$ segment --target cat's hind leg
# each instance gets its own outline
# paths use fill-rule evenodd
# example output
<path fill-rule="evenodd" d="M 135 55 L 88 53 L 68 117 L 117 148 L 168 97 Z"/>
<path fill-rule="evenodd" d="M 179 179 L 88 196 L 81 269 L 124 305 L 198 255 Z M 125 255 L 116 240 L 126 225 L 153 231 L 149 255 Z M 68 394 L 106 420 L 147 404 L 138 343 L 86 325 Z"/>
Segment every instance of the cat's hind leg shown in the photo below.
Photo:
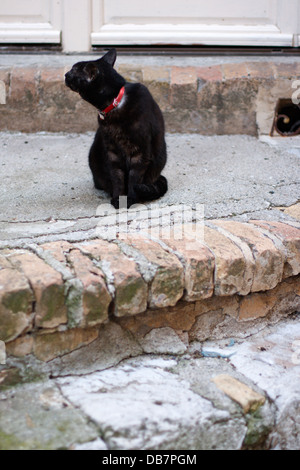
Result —
<path fill-rule="evenodd" d="M 168 184 L 167 180 L 164 176 L 160 175 L 159 177 L 154 183 L 148 184 L 142 183 L 144 184 L 139 184 L 135 185 L 135 191 L 139 199 L 144 202 L 153 200 L 158 199 L 163 196 L 168 190 Z"/>
<path fill-rule="evenodd" d="M 110 180 L 110 176 L 105 166 L 104 159 L 105 153 L 105 149 L 100 145 L 102 141 L 96 143 L 98 144 L 94 143 L 90 150 L 89 155 L 89 166 L 92 173 L 95 188 L 99 190 L 103 190 L 111 194 L 112 192 L 112 185 Z"/>

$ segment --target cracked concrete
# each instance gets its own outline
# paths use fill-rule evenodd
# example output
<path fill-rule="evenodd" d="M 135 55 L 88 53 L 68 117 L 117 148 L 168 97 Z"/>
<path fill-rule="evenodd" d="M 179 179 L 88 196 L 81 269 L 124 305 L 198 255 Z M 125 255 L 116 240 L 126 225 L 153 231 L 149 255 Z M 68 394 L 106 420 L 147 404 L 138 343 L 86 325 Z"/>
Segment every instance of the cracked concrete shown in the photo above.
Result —
<path fill-rule="evenodd" d="M 298 450 L 300 444 L 299 401 L 300 371 L 299 346 L 300 324 L 298 314 L 278 324 L 267 328 L 243 340 L 235 338 L 201 343 L 194 342 L 187 348 L 182 347 L 183 343 L 165 328 L 157 332 L 161 341 L 152 338 L 149 354 L 142 354 L 127 336 L 119 345 L 112 341 L 117 332 L 111 324 L 106 341 L 104 336 L 88 346 L 44 366 L 44 376 L 38 376 L 33 363 L 27 365 L 23 372 L 27 374 L 26 383 L 13 388 L 0 389 L 0 449 L 29 449 L 170 450 L 289 449 Z M 227 394 L 216 384 L 229 376 L 239 387 Z M 257 399 L 256 405 L 251 408 L 246 395 L 241 395 L 239 385 L 243 389 L 249 387 Z"/>
<path fill-rule="evenodd" d="M 0 205 L 0 246 L 20 246 L 26 243 L 52 240 L 63 238 L 72 241 L 88 239 L 96 236 L 104 217 L 114 216 L 114 211 L 105 192 L 94 190 L 88 163 L 88 153 L 94 134 L 40 134 L 0 133 L 0 166 L 2 183 Z M 164 172 L 169 181 L 169 190 L 165 197 L 155 203 L 161 208 L 171 208 L 183 203 L 191 207 L 202 205 L 206 219 L 231 217 L 243 220 L 255 217 L 266 219 L 291 220 L 288 214 L 276 209 L 276 207 L 289 207 L 300 200 L 300 178 L 299 165 L 300 151 L 298 139 L 284 143 L 270 144 L 249 136 L 204 136 L 193 134 L 172 134 L 167 136 L 168 152 L 168 163 Z"/>
<path fill-rule="evenodd" d="M 31 357 L 25 360 L 10 357 L 6 365 L 0 366 L 0 449 L 84 449 L 107 450 L 153 449 L 158 450 L 229 449 L 300 449 L 299 396 L 300 358 L 299 351 L 300 326 L 299 314 L 294 314 L 275 325 L 245 324 L 243 334 L 236 334 L 230 339 L 186 344 L 184 332 L 180 337 L 167 327 L 154 329 L 139 342 L 116 322 L 104 325 L 97 340 L 72 352 L 43 364 Z M 80 241 L 95 237 L 103 227 L 103 219 L 112 224 L 113 210 L 105 193 L 94 190 L 87 160 L 88 151 L 93 138 L 92 134 L 27 134 L 0 133 L 0 163 L 2 187 L 0 202 L 0 247 L 28 246 L 35 252 L 39 251 L 38 243 L 60 239 Z M 295 205 L 300 200 L 299 173 L 300 144 L 298 139 L 263 142 L 249 136 L 217 136 L 189 135 L 167 135 L 169 161 L 164 173 L 169 179 L 169 191 L 157 206 L 167 211 L 182 203 L 192 206 L 203 205 L 205 219 L 228 218 L 246 221 L 252 218 L 298 222 L 295 218 L 279 209 Z M 255 412 L 245 413 L 239 403 L 220 390 L 213 380 L 223 374 L 233 377 L 263 397 L 264 401 Z M 77 281 L 66 268 L 61 273 L 75 293 L 81 287 L 71 284 Z M 139 263 L 148 263 L 139 256 Z M 156 213 L 155 224 L 160 222 Z M 122 249 L 122 240 L 117 245 Z"/>

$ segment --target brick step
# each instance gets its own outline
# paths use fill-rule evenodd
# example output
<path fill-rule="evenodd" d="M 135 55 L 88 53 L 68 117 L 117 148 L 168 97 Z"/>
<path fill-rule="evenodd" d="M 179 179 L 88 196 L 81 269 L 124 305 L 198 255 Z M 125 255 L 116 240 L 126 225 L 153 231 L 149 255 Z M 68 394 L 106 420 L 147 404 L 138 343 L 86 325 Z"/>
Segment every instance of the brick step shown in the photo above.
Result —
<path fill-rule="evenodd" d="M 24 249 L 6 249 L 0 251 L 0 341 L 5 342 L 7 356 L 26 357 L 33 354 L 37 359 L 47 362 L 81 348 L 100 337 L 107 325 L 114 325 L 121 333 L 135 341 L 137 351 L 151 352 L 154 341 L 165 353 L 183 353 L 190 342 L 249 334 L 252 328 L 262 328 L 300 310 L 300 231 L 299 224 L 255 220 L 247 223 L 227 220 L 214 220 L 205 224 L 202 237 L 196 236 L 192 226 L 183 226 L 185 238 L 170 235 L 156 239 L 145 234 L 125 235 L 111 241 L 99 239 L 78 243 L 63 241 L 50 242 L 42 245 L 31 245 Z"/>
<path fill-rule="evenodd" d="M 255 61 L 251 58 L 232 63 L 222 58 L 214 60 L 213 65 L 201 65 L 201 61 L 191 57 L 180 65 L 172 65 L 170 58 L 162 58 L 151 63 L 141 59 L 141 65 L 138 65 L 138 58 L 131 62 L 124 59 L 118 62 L 116 68 L 128 81 L 139 81 L 147 85 L 163 111 L 168 132 L 193 133 L 197 132 L 205 135 L 240 134 L 254 135 L 270 133 L 277 101 L 284 98 L 289 99 L 297 92 L 297 81 L 300 75 L 300 63 L 298 58 L 292 58 L 287 62 L 281 59 Z M 32 132 L 46 131 L 79 132 L 94 131 L 97 126 L 97 116 L 95 110 L 64 86 L 64 75 L 70 68 L 72 61 L 87 60 L 87 57 L 69 57 L 65 59 L 68 65 L 63 65 L 63 58 L 47 57 L 48 61 L 30 61 L 27 66 L 23 62 L 14 64 L 14 56 L 9 60 L 0 62 L 0 130 Z"/>

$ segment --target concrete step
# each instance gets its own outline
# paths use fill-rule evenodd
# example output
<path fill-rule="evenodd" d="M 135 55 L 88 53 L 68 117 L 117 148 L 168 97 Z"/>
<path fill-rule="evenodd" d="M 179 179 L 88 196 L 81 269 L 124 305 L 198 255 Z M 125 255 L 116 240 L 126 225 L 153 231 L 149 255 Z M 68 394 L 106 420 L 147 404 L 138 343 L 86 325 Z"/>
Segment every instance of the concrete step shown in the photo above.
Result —
<path fill-rule="evenodd" d="M 85 158 L 92 134 L 80 135 L 1 133 L 1 168 L 5 170 L 1 211 L 0 292 L 0 449 L 46 449 L 149 450 L 176 450 L 190 451 L 208 449 L 299 449 L 300 426 L 298 421 L 299 395 L 300 225 L 296 189 L 298 185 L 297 167 L 298 149 L 271 147 L 248 136 L 217 136 L 172 135 L 169 141 L 172 149 L 169 178 L 172 182 L 167 201 L 140 207 L 140 212 L 113 211 L 104 193 L 99 207 L 98 194 L 92 187 Z M 253 200 L 245 190 L 250 171 L 259 190 Z M 242 204 L 239 215 L 231 216 L 237 200 L 231 202 L 234 181 Z M 264 204 L 266 194 L 277 197 L 278 208 Z M 204 193 L 197 191 L 203 168 L 207 183 Z M 65 181 L 60 180 L 70 162 L 72 170 Z M 206 200 L 208 217 L 204 219 L 200 209 Z M 78 195 L 79 187 L 87 197 L 84 204 Z M 186 159 L 179 172 L 177 163 L 182 162 L 182 153 Z M 197 178 L 194 186 L 189 183 L 193 174 Z M 198 154 L 200 147 L 204 154 L 205 161 Z M 255 219 L 255 209 L 263 218 Z M 184 179 L 178 190 L 179 175 Z M 222 204 L 228 203 L 226 216 Z M 232 172 L 230 181 L 226 172 Z"/>
<path fill-rule="evenodd" d="M 110 457 L 120 457 L 120 451 L 127 451 L 126 455 L 135 458 L 137 449 L 145 451 L 137 457 L 152 462 L 156 452 L 163 451 L 165 458 L 180 450 L 181 460 L 189 458 L 199 462 L 198 450 L 239 450 L 244 449 L 299 450 L 299 421 L 300 351 L 299 342 L 300 328 L 299 315 L 294 315 L 251 336 L 199 343 L 195 342 L 184 351 L 178 348 L 179 342 L 167 327 L 160 330 L 160 341 L 152 335 L 153 354 L 138 354 L 129 335 L 121 335 L 117 324 L 106 325 L 97 341 L 57 360 L 52 376 L 49 368 L 38 366 L 32 361 L 21 364 L 11 360 L 0 371 L 0 450 L 56 450 L 60 449 L 81 450 L 100 450 L 100 462 Z M 159 347 L 163 339 L 170 349 L 163 354 Z"/>
<path fill-rule="evenodd" d="M 299 286 L 300 260 L 299 252 L 300 229 L 288 224 L 276 222 L 254 221 L 250 223 L 216 220 L 203 226 L 201 237 L 193 224 L 180 226 L 182 232 L 178 238 L 179 231 L 159 238 L 144 233 L 122 234 L 112 241 L 99 239 L 73 244 L 63 240 L 39 245 L 30 244 L 24 249 L 11 249 L 1 250 L 0 267 L 1 293 L 0 328 L 0 339 L 6 343 L 8 353 L 14 356 L 26 356 L 33 354 L 40 360 L 47 362 L 93 341 L 101 334 L 100 326 L 112 320 L 137 338 L 137 343 L 144 344 L 144 337 L 155 328 L 172 328 L 176 333 L 181 348 L 193 341 L 203 341 L 215 336 L 220 337 L 249 334 L 252 328 L 262 327 L 300 309 Z"/>
<path fill-rule="evenodd" d="M 223 337 L 248 335 L 299 310 L 299 226 L 299 206 L 298 147 L 284 149 L 268 145 L 248 136 L 230 136 L 168 135 L 169 163 L 165 173 L 169 181 L 169 191 L 163 199 L 134 209 L 115 211 L 110 204 L 106 193 L 94 190 L 87 162 L 87 154 L 93 135 L 2 133 L 0 137 L 3 190 L 1 202 L 1 228 L 0 275 L 1 279 L 0 340 L 5 342 L 8 356 L 50 362 L 100 338 L 103 325 L 112 321 L 136 339 L 137 351 L 143 351 L 144 338 L 156 329 L 171 328 L 182 352 L 191 342 Z M 162 338 L 160 347 L 164 350 L 170 343 Z"/>
<path fill-rule="evenodd" d="M 297 79 L 300 75 L 300 60 L 297 56 L 281 57 L 250 56 L 234 57 L 215 56 L 211 57 L 133 56 L 120 55 L 115 68 L 130 81 L 139 81 L 146 84 L 161 107 L 165 117 L 168 132 L 194 132 L 206 135 L 227 134 L 268 135 L 271 131 L 276 106 L 278 99 L 298 97 Z M 96 55 L 73 56 L 59 55 L 27 55 L 1 54 L 0 59 L 0 100 L 1 104 L 0 129 L 29 132 L 47 131 L 82 132 L 93 130 L 97 127 L 96 111 L 64 86 L 64 75 L 76 61 L 94 59 Z"/>
<path fill-rule="evenodd" d="M 162 199 L 140 207 L 139 218 L 141 227 L 159 227 L 158 210 L 164 211 L 165 220 L 173 221 L 177 210 L 178 216 L 183 211 L 181 204 L 185 205 L 186 217 L 192 216 L 207 220 L 223 218 L 235 219 L 246 222 L 252 219 L 272 220 L 296 223 L 299 198 L 299 163 L 300 147 L 299 138 L 283 139 L 278 143 L 271 145 L 250 136 L 202 136 L 198 134 L 167 134 L 168 161 L 163 173 L 168 180 L 169 190 Z M 116 227 L 115 213 L 107 193 L 95 190 L 88 162 L 88 153 L 94 137 L 94 133 L 78 134 L 49 133 L 29 134 L 0 132 L 0 164 L 2 179 L 0 206 L 0 247 L 21 247 L 29 243 L 41 243 L 63 239 L 70 241 L 81 241 L 99 236 L 103 237 Z M 134 211 L 128 211 L 128 229 L 134 229 L 137 223 Z"/>
<path fill-rule="evenodd" d="M 0 209 L 0 449 L 151 449 L 155 450 L 230 449 L 298 449 L 300 444 L 299 403 L 299 316 L 300 306 L 299 143 L 297 138 L 259 141 L 253 136 L 237 135 L 205 136 L 201 134 L 268 134 L 276 100 L 287 96 L 298 73 L 298 59 L 279 58 L 178 58 L 120 57 L 118 66 L 129 79 L 145 81 L 162 106 L 167 120 L 169 161 L 165 171 L 170 187 L 164 199 L 132 211 L 113 211 L 105 192 L 94 191 L 86 159 L 93 135 L 96 121 L 95 112 L 64 87 L 63 74 L 75 62 L 89 57 L 1 55 L 0 80 L 4 81 L 0 119 L 0 142 L 0 164 L 2 181 Z M 72 131 L 67 134 L 31 133 L 37 131 Z"/>

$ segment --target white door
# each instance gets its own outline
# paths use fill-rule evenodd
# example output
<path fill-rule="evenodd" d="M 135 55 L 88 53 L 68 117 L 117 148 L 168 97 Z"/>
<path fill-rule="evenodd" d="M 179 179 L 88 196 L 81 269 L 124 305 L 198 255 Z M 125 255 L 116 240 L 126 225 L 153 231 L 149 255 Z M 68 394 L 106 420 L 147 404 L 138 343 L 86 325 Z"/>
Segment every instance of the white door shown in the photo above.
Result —
<path fill-rule="evenodd" d="M 92 28 L 91 41 L 93 45 L 158 45 L 162 44 L 199 45 L 270 46 L 297 46 L 298 42 L 300 10 L 300 0 L 294 0 L 149 0 L 92 0 Z"/>
<path fill-rule="evenodd" d="M 24 43 L 59 44 L 61 41 L 61 0 L 0 0 L 0 43 Z"/>
<path fill-rule="evenodd" d="M 64 51 L 89 51 L 92 45 L 200 45 L 273 46 L 298 46 L 300 36 L 300 0 L 128 0 L 0 0 L 0 44 L 16 43 L 35 44 L 62 44 Z"/>

